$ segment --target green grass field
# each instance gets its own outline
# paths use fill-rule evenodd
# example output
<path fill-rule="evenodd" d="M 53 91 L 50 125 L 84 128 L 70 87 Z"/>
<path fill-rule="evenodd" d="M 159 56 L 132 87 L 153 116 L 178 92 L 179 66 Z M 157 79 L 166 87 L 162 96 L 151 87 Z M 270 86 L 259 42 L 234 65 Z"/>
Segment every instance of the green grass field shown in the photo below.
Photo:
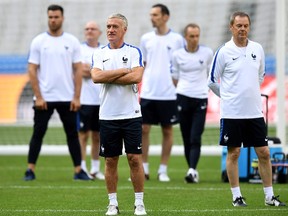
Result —
<path fill-rule="evenodd" d="M 21 145 L 28 144 L 32 133 L 32 126 L 0 126 L 0 145 L 5 145 L 10 144 Z M 62 127 L 49 127 L 44 138 L 43 143 L 48 144 L 66 144 L 66 140 L 64 131 Z M 219 135 L 219 126 L 209 126 L 207 125 L 205 129 L 202 137 L 202 141 L 203 145 L 215 145 L 218 143 Z M 161 130 L 159 126 L 153 126 L 151 130 L 150 140 L 152 144 L 160 144 L 162 139 L 161 134 Z M 179 126 L 175 124 L 174 129 L 174 144 L 182 145 L 182 140 Z M 271 136 L 275 136 L 276 132 L 275 131 L 275 127 L 269 127 L 269 132 L 267 133 Z"/>
<path fill-rule="evenodd" d="M 72 162 L 69 156 L 47 156 L 41 155 L 38 161 L 36 173 L 36 180 L 31 182 L 25 182 L 22 180 L 26 166 L 26 156 L 0 156 L 0 216 L 33 216 L 37 215 L 46 216 L 86 216 L 105 215 L 108 200 L 104 181 L 98 181 L 83 182 L 72 180 L 73 174 Z M 202 156 L 198 168 L 200 176 L 200 184 L 184 184 L 184 178 L 187 167 L 183 156 L 172 156 L 169 165 L 168 171 L 171 178 L 171 182 L 165 183 L 161 183 L 156 180 L 156 176 L 159 160 L 159 156 L 154 156 L 150 158 L 150 176 L 151 180 L 145 182 L 145 194 L 144 199 L 148 215 L 170 216 L 182 216 L 187 215 L 200 216 L 238 216 L 242 215 L 249 216 L 283 216 L 288 215 L 288 207 L 265 207 L 264 202 L 263 188 L 261 184 L 257 184 L 241 183 L 241 188 L 243 195 L 246 199 L 248 207 L 244 208 L 236 208 L 231 205 L 231 195 L 228 183 L 222 183 L 220 179 L 221 173 L 220 168 L 221 156 Z M 129 174 L 128 166 L 125 155 L 120 158 L 119 171 L 118 198 L 120 211 L 122 216 L 133 215 L 134 194 L 132 189 L 131 182 L 127 181 Z M 274 184 L 274 190 L 275 194 L 280 195 L 280 199 L 288 204 L 288 188 L 287 184 Z"/>

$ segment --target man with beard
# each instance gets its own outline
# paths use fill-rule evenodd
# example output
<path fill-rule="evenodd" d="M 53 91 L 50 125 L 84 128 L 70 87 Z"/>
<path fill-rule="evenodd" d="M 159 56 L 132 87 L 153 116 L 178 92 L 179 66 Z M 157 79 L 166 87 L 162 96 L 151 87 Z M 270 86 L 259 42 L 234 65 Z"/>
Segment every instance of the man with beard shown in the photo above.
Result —
<path fill-rule="evenodd" d="M 48 18 L 48 31 L 40 34 L 34 38 L 31 44 L 28 60 L 28 72 L 32 88 L 34 92 L 34 120 L 33 133 L 30 142 L 28 157 L 28 169 L 26 170 L 24 180 L 29 181 L 36 179 L 35 172 L 36 163 L 41 149 L 43 138 L 47 129 L 49 120 L 56 109 L 63 124 L 69 149 L 72 159 L 74 167 L 74 180 L 91 180 L 81 168 L 81 151 L 78 136 L 76 121 L 76 114 L 80 107 L 80 95 L 82 78 L 81 73 L 82 68 L 80 46 L 78 39 L 69 33 L 63 32 L 62 27 L 64 19 L 63 15 L 64 11 L 62 7 L 58 5 L 50 5 L 47 10 Z"/>

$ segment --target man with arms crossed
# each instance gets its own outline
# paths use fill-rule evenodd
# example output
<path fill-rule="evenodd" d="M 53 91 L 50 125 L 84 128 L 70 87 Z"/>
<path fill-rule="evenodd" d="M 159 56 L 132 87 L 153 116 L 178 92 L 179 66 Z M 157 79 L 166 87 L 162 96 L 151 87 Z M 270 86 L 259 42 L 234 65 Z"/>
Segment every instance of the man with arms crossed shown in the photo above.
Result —
<path fill-rule="evenodd" d="M 149 136 L 151 125 L 161 125 L 162 133 L 162 149 L 160 165 L 158 171 L 158 180 L 162 182 L 166 182 L 170 181 L 167 171 L 168 162 L 170 157 L 173 141 L 173 124 L 178 123 L 178 115 L 176 101 L 176 94 L 175 87 L 172 80 L 171 73 L 172 52 L 184 46 L 184 40 L 181 35 L 172 31 L 167 25 L 169 19 L 170 13 L 167 7 L 162 4 L 157 4 L 152 6 L 150 13 L 151 22 L 155 30 L 145 34 L 141 38 L 140 47 L 143 53 L 143 57 L 145 65 L 145 71 L 143 77 L 140 96 L 141 100 L 141 107 L 143 118 L 143 123 L 142 127 L 143 131 L 143 137 L 142 141 L 143 145 L 143 163 L 146 181 L 149 179 L 149 165 L 148 161 L 149 141 Z"/>
<path fill-rule="evenodd" d="M 91 78 L 90 69 L 91 71 L 92 56 L 94 51 L 102 46 L 98 40 L 101 34 L 101 31 L 98 24 L 94 21 L 90 21 L 86 23 L 84 31 L 86 41 L 81 44 L 81 50 L 83 59 L 82 82 L 81 95 L 80 99 L 81 107 L 79 111 L 80 122 L 79 129 L 79 137 L 81 148 L 82 159 L 81 163 L 81 167 L 87 174 L 88 172 L 86 164 L 86 148 L 90 133 L 91 133 L 91 163 L 90 176 L 94 179 L 104 180 L 104 176 L 100 169 L 99 150 L 100 152 L 99 131 L 99 111 L 100 101 L 99 97 L 100 89 L 100 84 L 94 84 Z"/>
<path fill-rule="evenodd" d="M 261 178 L 263 182 L 263 188 L 265 196 L 264 204 L 270 206 L 285 206 L 285 204 L 278 199 L 278 196 L 274 196 L 272 181 L 272 171 L 269 151 L 266 134 L 266 127 L 263 115 L 261 97 L 260 86 L 264 79 L 265 73 L 265 57 L 263 49 L 260 44 L 248 39 L 248 34 L 250 30 L 250 16 L 243 12 L 234 12 L 230 19 L 230 30 L 232 34 L 232 39 L 219 48 L 214 57 L 208 79 L 208 85 L 213 92 L 221 98 L 221 109 L 220 114 L 221 118 L 220 133 L 220 145 L 227 146 L 228 150 L 226 164 L 228 177 L 233 197 L 232 205 L 243 207 L 247 206 L 241 193 L 239 183 L 238 160 L 242 143 L 244 147 L 254 147 L 256 153 L 259 161 L 259 169 Z M 217 81 L 220 80 L 220 85 Z"/>
<path fill-rule="evenodd" d="M 142 134 L 142 127 L 141 129 L 142 120 L 140 106 L 138 99 L 138 88 L 137 84 L 141 81 L 144 69 L 142 58 L 142 54 L 139 48 L 135 47 L 124 42 L 124 37 L 127 30 L 128 22 L 125 16 L 118 14 L 113 14 L 108 17 L 106 33 L 109 44 L 101 49 L 94 51 L 91 74 L 92 80 L 96 83 L 101 83 L 100 102 L 100 111 L 99 115 L 100 123 L 100 156 L 105 157 L 105 178 L 109 201 L 108 209 L 105 215 L 117 215 L 119 211 L 117 198 L 118 166 L 119 157 L 122 153 L 122 148 L 124 144 L 130 170 L 130 175 L 134 190 L 135 196 L 134 206 L 135 208 L 134 215 L 146 215 L 143 199 L 144 193 L 144 174 L 142 162 L 142 146 L 141 142 Z"/>

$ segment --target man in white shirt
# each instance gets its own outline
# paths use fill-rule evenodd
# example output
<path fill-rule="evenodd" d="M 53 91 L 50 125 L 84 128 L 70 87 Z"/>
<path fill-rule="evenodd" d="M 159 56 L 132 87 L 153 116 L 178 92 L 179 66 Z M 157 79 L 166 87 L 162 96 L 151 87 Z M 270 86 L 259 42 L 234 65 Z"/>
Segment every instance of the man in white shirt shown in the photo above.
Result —
<path fill-rule="evenodd" d="M 142 60 L 142 54 L 139 48 L 125 43 L 124 38 L 128 25 L 126 17 L 121 14 L 113 14 L 108 17 L 106 33 L 109 44 L 102 48 L 95 51 L 93 57 L 91 74 L 92 80 L 96 83 L 101 83 L 100 102 L 100 111 L 99 115 L 100 123 L 100 156 L 105 157 L 105 178 L 109 201 L 108 209 L 105 215 L 115 215 L 119 214 L 118 201 L 117 202 L 118 165 L 119 157 L 122 153 L 123 144 L 124 144 L 130 169 L 130 177 L 133 184 L 135 198 L 134 207 L 134 215 L 146 215 L 143 199 L 144 195 L 144 174 L 142 162 L 142 145 L 141 141 L 142 135 L 142 119 L 140 105 L 138 101 L 138 84 L 142 78 L 144 67 Z"/>
<path fill-rule="evenodd" d="M 90 180 L 85 171 L 81 170 L 81 152 L 78 135 L 76 118 L 80 105 L 81 77 L 82 64 L 81 59 L 80 44 L 77 38 L 70 34 L 63 31 L 62 26 L 64 19 L 63 15 L 64 11 L 62 7 L 58 5 L 50 5 L 47 9 L 49 30 L 36 36 L 33 40 L 31 44 L 28 61 L 28 72 L 32 88 L 34 92 L 34 120 L 33 133 L 30 142 L 28 157 L 28 168 L 25 174 L 24 181 L 30 181 L 36 179 L 35 172 L 36 163 L 41 149 L 43 138 L 47 129 L 49 120 L 56 108 L 63 124 L 66 135 L 69 151 L 73 161 L 75 173 L 74 180 Z"/>
<path fill-rule="evenodd" d="M 145 65 L 145 71 L 143 77 L 140 95 L 141 101 L 141 109 L 143 117 L 143 137 L 142 141 L 143 145 L 143 163 L 146 181 L 149 179 L 149 165 L 148 161 L 149 141 L 149 137 L 151 126 L 161 124 L 162 134 L 162 149 L 160 165 L 158 171 L 158 180 L 162 182 L 168 182 L 170 179 L 167 173 L 167 168 L 170 157 L 173 141 L 173 125 L 178 123 L 178 114 L 176 102 L 176 94 L 175 87 L 172 80 L 171 73 L 172 52 L 184 46 L 184 40 L 181 35 L 172 31 L 167 25 L 170 15 L 168 8 L 162 4 L 157 4 L 152 6 L 150 13 L 151 22 L 155 30 L 145 34 L 141 37 L 140 48 L 143 53 L 143 57 Z"/>
<path fill-rule="evenodd" d="M 173 52 L 172 63 L 172 75 L 174 83 L 177 87 L 176 91 L 177 93 L 177 102 L 179 114 L 179 121 L 184 147 L 185 158 L 189 168 L 185 177 L 185 181 L 188 183 L 199 183 L 199 174 L 197 170 L 197 167 L 200 156 L 201 148 L 201 139 L 205 124 L 208 99 L 208 95 L 207 78 L 213 56 L 213 51 L 208 47 L 199 44 L 200 36 L 200 27 L 194 23 L 187 24 L 184 29 L 184 37 L 186 41 L 186 46 Z"/>
<path fill-rule="evenodd" d="M 85 24 L 84 33 L 86 41 L 81 44 L 81 51 L 83 59 L 82 82 L 81 94 L 80 99 L 81 107 L 79 111 L 79 137 L 81 148 L 81 153 L 82 157 L 81 166 L 84 171 L 88 173 L 86 162 L 86 148 L 90 133 L 91 135 L 91 163 L 90 176 L 94 179 L 104 180 L 104 176 L 100 169 L 99 150 L 100 152 L 99 123 L 99 114 L 100 100 L 99 96 L 100 92 L 100 84 L 95 84 L 91 79 L 91 73 L 90 73 L 92 61 L 92 56 L 94 51 L 102 47 L 98 40 L 101 34 L 102 33 L 98 24 L 94 21 L 90 21 Z"/>
<path fill-rule="evenodd" d="M 265 205 L 272 206 L 285 206 L 285 204 L 278 199 L 278 196 L 274 196 L 272 181 L 272 171 L 269 151 L 266 134 L 266 127 L 263 115 L 261 97 L 260 86 L 264 79 L 265 73 L 265 57 L 263 49 L 261 45 L 248 39 L 248 34 L 250 30 L 250 16 L 243 12 L 234 12 L 230 19 L 230 30 L 232 34 L 232 39 L 219 48 L 214 57 L 208 79 L 208 85 L 213 92 L 221 98 L 220 111 L 221 120 L 220 141 L 220 145 L 227 146 L 228 152 L 226 163 L 228 177 L 233 197 L 232 205 L 243 207 L 247 206 L 241 193 L 239 183 L 238 162 L 241 146 L 248 147 L 254 147 L 256 153 L 258 157 L 260 175 L 263 182 L 263 188 L 265 196 Z"/>

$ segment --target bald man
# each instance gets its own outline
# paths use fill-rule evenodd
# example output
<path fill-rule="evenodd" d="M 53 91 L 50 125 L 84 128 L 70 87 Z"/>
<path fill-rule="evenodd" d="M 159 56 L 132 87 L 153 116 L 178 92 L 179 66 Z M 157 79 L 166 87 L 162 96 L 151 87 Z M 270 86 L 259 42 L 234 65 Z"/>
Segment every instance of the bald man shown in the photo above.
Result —
<path fill-rule="evenodd" d="M 100 99 L 99 101 L 100 84 L 95 84 L 92 82 L 90 72 L 93 52 L 103 46 L 98 41 L 101 34 L 100 26 L 94 21 L 90 21 L 85 24 L 84 33 L 86 41 L 81 44 L 82 61 L 83 65 L 82 76 L 82 84 L 81 95 L 80 99 L 81 107 L 79 111 L 79 138 L 81 146 L 81 157 L 82 155 L 81 166 L 85 172 L 90 174 L 91 178 L 95 179 L 104 180 L 105 178 L 103 174 L 100 170 L 99 149 L 99 111 Z M 91 134 L 91 168 L 89 172 L 86 165 L 86 148 L 88 139 Z"/>

